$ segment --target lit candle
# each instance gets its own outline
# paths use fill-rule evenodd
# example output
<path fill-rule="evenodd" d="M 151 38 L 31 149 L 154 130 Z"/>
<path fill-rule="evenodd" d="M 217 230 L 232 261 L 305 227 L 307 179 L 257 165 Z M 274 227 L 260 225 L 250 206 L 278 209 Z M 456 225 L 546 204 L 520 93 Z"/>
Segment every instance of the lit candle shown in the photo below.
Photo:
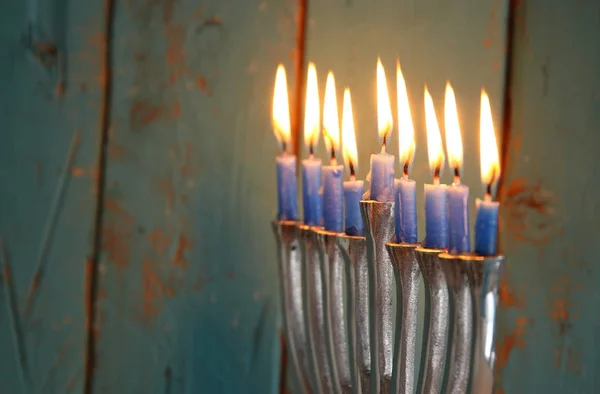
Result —
<path fill-rule="evenodd" d="M 320 129 L 320 108 L 317 77 L 315 65 L 311 62 L 308 67 L 307 85 L 305 111 L 304 128 L 304 141 L 309 153 L 309 158 L 302 160 L 302 180 L 303 202 L 304 223 L 313 226 L 320 226 L 322 222 L 322 196 L 320 195 L 321 183 L 321 160 L 314 157 L 314 151 L 319 139 Z"/>
<path fill-rule="evenodd" d="M 425 108 L 428 152 L 430 169 L 433 171 L 433 184 L 424 184 L 425 201 L 426 237 L 423 245 L 428 248 L 441 249 L 446 249 L 448 246 L 448 226 L 447 203 L 447 189 L 446 185 L 441 185 L 439 179 L 443 169 L 444 161 L 444 155 L 440 131 L 432 99 L 426 87 L 425 88 Z"/>
<path fill-rule="evenodd" d="M 382 202 L 393 201 L 394 181 L 394 156 L 386 153 L 386 145 L 393 128 L 393 122 L 385 72 L 380 59 L 378 59 L 377 66 L 377 95 L 378 117 L 378 133 L 381 145 L 381 153 L 371 155 L 370 192 L 370 199 Z"/>
<path fill-rule="evenodd" d="M 272 112 L 272 118 L 273 130 L 282 150 L 282 154 L 276 158 L 276 166 L 278 193 L 278 212 L 277 216 L 278 220 L 297 220 L 298 216 L 297 202 L 296 159 L 294 155 L 289 153 L 291 132 L 286 74 L 283 65 L 279 65 L 277 69 L 275 82 Z"/>
<path fill-rule="evenodd" d="M 463 160 L 463 149 L 457 107 L 454 92 L 450 84 L 447 82 L 445 96 L 445 120 L 446 140 L 449 164 L 450 168 L 454 170 L 454 180 L 452 185 L 448 189 L 449 240 L 448 252 L 456 254 L 465 253 L 470 251 L 469 211 L 468 206 L 469 188 L 461 183 L 460 178 L 460 173 Z"/>
<path fill-rule="evenodd" d="M 484 90 L 482 90 L 481 97 L 480 120 L 480 149 L 481 179 L 486 188 L 486 191 L 484 200 L 477 199 L 476 204 L 475 245 L 475 252 L 480 255 L 489 256 L 497 255 L 497 240 L 498 220 L 499 202 L 492 202 L 492 190 L 495 186 L 500 176 L 500 166 L 497 142 L 492 117 L 490 104 L 488 96 Z"/>
<path fill-rule="evenodd" d="M 356 171 L 358 168 L 358 158 L 353 117 L 350 89 L 347 87 L 344 92 L 343 101 L 342 129 L 343 149 L 343 154 L 345 163 L 350 173 L 349 181 L 343 182 L 345 203 L 345 234 L 353 236 L 360 236 L 364 235 L 364 225 L 360 210 L 360 203 L 364 189 L 364 181 L 356 181 Z"/>
<path fill-rule="evenodd" d="M 343 230 L 343 165 L 337 165 L 336 152 L 339 148 L 339 119 L 336 95 L 335 82 L 333 72 L 328 72 L 324 102 L 323 121 L 323 133 L 327 151 L 330 155 L 330 166 L 323 166 L 323 208 L 324 228 L 329 231 L 340 232 Z"/>
<path fill-rule="evenodd" d="M 403 169 L 403 177 L 395 182 L 396 196 L 395 200 L 396 206 L 396 242 L 416 243 L 418 241 L 417 220 L 416 195 L 416 182 L 408 177 L 415 151 L 415 141 L 414 128 L 406 86 L 400 66 L 399 61 L 397 64 L 397 92 L 399 147 L 399 162 Z"/>

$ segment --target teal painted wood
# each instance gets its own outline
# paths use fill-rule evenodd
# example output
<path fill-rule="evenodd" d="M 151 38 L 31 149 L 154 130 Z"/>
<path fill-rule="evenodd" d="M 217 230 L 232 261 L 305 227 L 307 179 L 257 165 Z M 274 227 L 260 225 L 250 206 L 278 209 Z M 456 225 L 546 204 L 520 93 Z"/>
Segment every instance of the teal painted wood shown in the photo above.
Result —
<path fill-rule="evenodd" d="M 2 121 L 2 140 L 0 146 L 0 223 L 2 278 L 0 295 L 0 393 L 79 393 L 83 391 L 86 351 L 86 293 L 88 261 L 93 254 L 99 150 L 102 124 L 103 64 L 104 1 L 80 2 L 51 1 L 47 2 L 7 0 L 0 7 L 0 72 L 3 82 L 0 97 L 0 117 Z"/>
<path fill-rule="evenodd" d="M 278 291 L 275 246 L 270 224 L 276 213 L 274 159 L 278 150 L 270 123 L 273 82 L 278 62 L 286 63 L 292 96 L 296 50 L 296 1 L 164 1 L 116 1 L 112 48 L 113 67 L 111 119 L 107 161 L 101 261 L 99 272 L 97 324 L 98 332 L 94 393 L 272 393 L 278 391 L 280 354 Z"/>
<path fill-rule="evenodd" d="M 470 186 L 471 225 L 474 223 L 474 198 L 483 196 L 480 178 L 479 159 L 479 119 L 480 91 L 484 87 L 490 96 L 497 135 L 501 141 L 501 133 L 505 64 L 505 44 L 508 3 L 504 0 L 434 1 L 358 0 L 310 2 L 307 29 L 306 59 L 316 63 L 323 98 L 327 71 L 332 70 L 337 78 L 338 102 L 341 106 L 343 88 L 348 85 L 352 92 L 359 158 L 358 178 L 365 179 L 370 169 L 370 155 L 380 151 L 377 135 L 376 80 L 376 60 L 380 55 L 386 71 L 394 119 L 397 126 L 396 81 L 396 57 L 400 60 L 407 85 L 415 127 L 417 149 L 411 175 L 419 184 L 417 188 L 420 240 L 424 237 L 423 183 L 431 183 L 432 177 L 428 167 L 423 91 L 426 83 L 433 98 L 441 130 L 444 131 L 443 106 L 445 83 L 450 80 L 455 91 L 464 146 L 463 183 Z M 398 164 L 398 132 L 395 128 L 387 153 L 395 154 Z M 452 172 L 447 165 L 441 182 L 452 183 Z M 322 143 L 319 151 L 322 158 L 327 157 Z M 401 167 L 396 163 L 396 176 L 401 177 Z M 418 342 L 423 331 L 418 328 Z M 420 312 L 423 316 L 423 303 Z"/>
<path fill-rule="evenodd" d="M 598 166 L 600 85 L 598 70 L 600 66 L 600 10 L 596 1 L 588 0 L 572 3 L 553 1 L 531 1 L 515 2 L 515 16 L 511 116 L 508 143 L 506 149 L 506 176 L 502 193 L 502 249 L 509 257 L 503 292 L 497 360 L 499 393 L 600 393 L 598 333 L 600 329 L 599 294 L 600 270 L 598 266 L 600 237 L 600 192 L 594 172 Z"/>

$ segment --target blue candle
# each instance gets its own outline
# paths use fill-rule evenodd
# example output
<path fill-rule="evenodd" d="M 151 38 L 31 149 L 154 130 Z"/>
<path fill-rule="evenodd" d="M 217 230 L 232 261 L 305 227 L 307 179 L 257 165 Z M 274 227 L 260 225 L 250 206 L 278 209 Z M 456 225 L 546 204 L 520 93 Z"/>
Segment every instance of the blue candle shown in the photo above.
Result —
<path fill-rule="evenodd" d="M 480 146 L 481 178 L 484 185 L 486 185 L 486 192 L 484 201 L 477 199 L 476 204 L 475 243 L 475 251 L 478 255 L 489 256 L 493 256 L 497 254 L 497 238 L 498 224 L 499 202 L 492 202 L 492 190 L 499 178 L 500 174 L 500 168 L 499 157 L 489 98 L 483 89 L 481 94 L 480 123 Z"/>
<path fill-rule="evenodd" d="M 302 161 L 302 177 L 303 195 L 304 223 L 311 226 L 318 226 L 322 225 L 323 214 L 322 209 L 321 171 L 321 160 L 314 158 L 314 150 L 319 140 L 320 128 L 320 106 L 318 90 L 316 69 L 312 61 L 308 66 L 307 85 L 305 109 L 304 130 L 304 141 L 309 153 L 309 158 Z"/>
<path fill-rule="evenodd" d="M 413 180 L 402 178 L 395 181 L 396 187 L 396 196 L 395 200 L 396 208 L 396 242 L 401 243 L 418 243 L 416 191 L 416 182 Z"/>
<path fill-rule="evenodd" d="M 364 192 L 364 182 L 362 181 L 350 180 L 343 183 L 344 188 L 345 208 L 345 234 L 353 236 L 360 236 L 364 235 L 364 225 L 360 211 L 360 201 L 362 200 L 362 196 Z"/>
<path fill-rule="evenodd" d="M 324 178 L 323 189 L 323 208 L 324 228 L 329 231 L 338 232 L 343 232 L 343 198 L 344 194 L 342 174 L 343 174 L 343 165 L 332 165 L 330 166 L 323 166 L 323 173 Z"/>
<path fill-rule="evenodd" d="M 434 172 L 434 183 L 424 185 L 425 195 L 425 208 L 426 234 L 424 243 L 424 247 L 436 249 L 448 249 L 448 216 L 447 209 L 448 199 L 447 186 L 439 184 L 439 179 L 443 170 L 444 158 L 441 136 L 432 99 L 426 87 L 425 90 L 425 106 L 428 152 L 430 169 Z"/>
<path fill-rule="evenodd" d="M 333 73 L 329 72 L 327 77 L 324 101 L 323 122 L 323 134 L 327 150 L 330 154 L 331 165 L 323 167 L 324 184 L 323 185 L 323 206 L 324 228 L 329 231 L 338 232 L 343 231 L 343 194 L 344 196 L 342 173 L 343 175 L 343 165 L 337 165 L 336 156 L 336 152 L 339 148 L 339 119 L 336 96 L 335 81 Z"/>
<path fill-rule="evenodd" d="M 288 154 L 284 154 L 276 158 L 277 179 L 278 191 L 278 220 L 298 220 L 297 197 L 296 163 L 296 157 Z"/>
<path fill-rule="evenodd" d="M 449 252 L 455 254 L 466 253 L 470 251 L 469 212 L 468 208 L 469 188 L 460 183 L 460 172 L 463 159 L 463 149 L 455 95 L 450 83 L 447 82 L 445 96 L 445 120 L 446 140 L 449 164 L 454 170 L 454 182 L 448 189 L 449 238 Z"/>
<path fill-rule="evenodd" d="M 304 224 L 312 226 L 319 226 L 322 224 L 323 212 L 322 206 L 321 183 L 322 176 L 321 171 L 321 160 L 311 157 L 302 161 L 302 188 L 303 202 Z"/>
<path fill-rule="evenodd" d="M 274 90 L 272 114 L 273 126 L 273 130 L 282 150 L 282 155 L 276 158 L 277 187 L 278 193 L 278 212 L 277 216 L 278 220 L 298 220 L 298 215 L 297 202 L 296 157 L 288 153 L 288 148 L 290 145 L 290 127 L 289 108 L 286 77 L 284 67 L 280 64 L 277 70 Z"/>
<path fill-rule="evenodd" d="M 393 127 L 393 121 L 385 73 L 385 71 L 379 58 L 377 64 L 377 104 L 378 126 L 378 133 L 382 148 L 381 153 L 371 155 L 371 170 L 369 178 L 370 184 L 370 189 L 369 194 L 371 200 L 383 202 L 393 201 L 394 197 L 394 156 L 385 152 L 387 142 L 391 134 Z"/>
<path fill-rule="evenodd" d="M 406 85 L 399 62 L 397 62 L 397 97 L 398 119 L 399 149 L 399 160 L 403 170 L 403 177 L 395 182 L 396 196 L 395 202 L 396 206 L 396 242 L 401 243 L 418 243 L 416 195 L 416 183 L 408 178 L 409 172 L 414 156 L 416 146 L 415 141 L 414 129 Z"/>
<path fill-rule="evenodd" d="M 498 223 L 499 203 L 497 202 L 476 199 L 476 204 L 475 242 L 475 253 L 479 255 L 488 256 L 493 256 L 497 254 L 497 235 Z"/>
<path fill-rule="evenodd" d="M 449 252 L 455 254 L 466 253 L 471 250 L 470 241 L 468 200 L 469 196 L 469 188 L 459 183 L 455 183 L 447 188 L 448 196 L 449 230 Z"/>
<path fill-rule="evenodd" d="M 343 183 L 344 190 L 345 206 L 345 234 L 353 236 L 360 236 L 364 235 L 364 225 L 360 210 L 360 204 L 364 190 L 364 181 L 356 181 L 357 159 L 358 155 L 357 150 L 352 109 L 350 89 L 346 88 L 344 92 L 342 122 L 343 152 L 344 161 L 350 173 L 350 180 Z"/>

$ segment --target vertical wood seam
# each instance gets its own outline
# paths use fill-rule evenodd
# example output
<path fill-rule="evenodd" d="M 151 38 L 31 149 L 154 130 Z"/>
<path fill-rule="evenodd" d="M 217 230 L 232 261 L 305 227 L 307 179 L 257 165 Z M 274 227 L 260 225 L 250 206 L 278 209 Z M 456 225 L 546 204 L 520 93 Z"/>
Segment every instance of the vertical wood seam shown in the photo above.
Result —
<path fill-rule="evenodd" d="M 98 174 L 96 191 L 97 195 L 94 225 L 92 255 L 86 263 L 85 288 L 85 300 L 86 338 L 85 349 L 84 394 L 91 394 L 93 389 L 96 354 L 96 316 L 98 277 L 97 269 L 101 251 L 103 217 L 104 209 L 107 153 L 111 115 L 112 93 L 112 74 L 111 69 L 114 32 L 114 22 L 115 0 L 105 0 L 104 29 L 103 62 L 100 78 L 103 84 L 103 95 L 101 104 L 100 125 L 100 143 L 97 168 Z"/>

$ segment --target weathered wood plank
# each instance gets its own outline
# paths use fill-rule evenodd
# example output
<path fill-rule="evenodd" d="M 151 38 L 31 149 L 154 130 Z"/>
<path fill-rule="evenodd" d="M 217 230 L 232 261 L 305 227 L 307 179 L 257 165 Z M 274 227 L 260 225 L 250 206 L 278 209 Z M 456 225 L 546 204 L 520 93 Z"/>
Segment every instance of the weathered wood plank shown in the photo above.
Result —
<path fill-rule="evenodd" d="M 3 82 L 0 98 L 0 116 L 3 122 L 0 149 L 0 222 L 2 277 L 0 293 L 0 393 L 80 393 L 83 389 L 87 331 L 85 303 L 86 266 L 93 253 L 93 240 L 97 197 L 98 161 L 102 121 L 103 73 L 104 1 L 97 0 L 76 3 L 7 0 L 0 7 L 0 70 Z"/>
<path fill-rule="evenodd" d="M 600 189 L 595 183 L 594 172 L 599 163 L 600 133 L 599 97 L 600 87 L 598 72 L 600 65 L 600 9 L 596 1 L 589 0 L 572 3 L 553 1 L 513 1 L 515 19 L 511 90 L 511 119 L 506 151 L 506 176 L 502 193 L 504 208 L 502 216 L 502 246 L 509 258 L 506 283 L 501 292 L 502 311 L 497 356 L 499 393 L 585 393 L 600 392 L 600 381 L 597 376 L 599 361 L 598 332 L 600 328 L 600 317 L 598 313 L 600 272 L 598 267 L 600 236 Z"/>
<path fill-rule="evenodd" d="M 111 126 L 108 149 L 105 206 L 99 286 L 97 360 L 94 388 L 96 393 L 168 393 L 275 392 L 278 388 L 279 370 L 278 295 L 274 243 L 269 224 L 277 211 L 273 165 L 277 147 L 270 128 L 271 95 L 275 70 L 279 61 L 287 65 L 292 95 L 295 70 L 296 1 L 146 1 L 116 1 L 114 33 Z"/>

